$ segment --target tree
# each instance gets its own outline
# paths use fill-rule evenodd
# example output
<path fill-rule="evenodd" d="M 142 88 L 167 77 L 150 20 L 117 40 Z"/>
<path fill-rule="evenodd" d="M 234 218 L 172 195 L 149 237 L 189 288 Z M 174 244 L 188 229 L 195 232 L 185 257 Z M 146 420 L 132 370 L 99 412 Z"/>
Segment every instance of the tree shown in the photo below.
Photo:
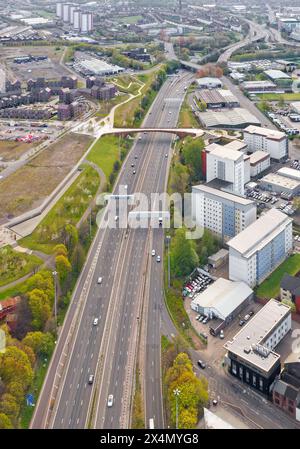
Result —
<path fill-rule="evenodd" d="M 14 346 L 9 346 L 4 353 L 0 354 L 0 376 L 4 383 L 8 384 L 13 381 L 17 381 L 23 386 L 24 390 L 29 386 L 32 381 L 33 377 L 33 371 L 28 357 L 26 353 L 20 349 Z"/>
<path fill-rule="evenodd" d="M 15 420 L 19 414 L 20 408 L 19 404 L 17 403 L 16 398 L 12 395 L 8 393 L 6 393 L 2 395 L 0 402 L 0 413 L 4 413 L 10 420 Z"/>
<path fill-rule="evenodd" d="M 261 111 L 264 112 L 268 112 L 270 110 L 270 106 L 268 102 L 264 100 L 260 102 L 259 102 L 258 106 Z"/>
<path fill-rule="evenodd" d="M 180 163 L 176 163 L 172 171 L 170 185 L 173 192 L 177 192 L 181 194 L 183 196 L 186 191 L 187 191 L 187 187 L 189 178 L 187 167 Z"/>
<path fill-rule="evenodd" d="M 13 425 L 12 425 L 11 421 L 7 415 L 3 413 L 0 413 L 0 429 L 13 429 Z"/>
<path fill-rule="evenodd" d="M 12 331 L 11 332 L 12 336 L 20 340 L 25 336 L 27 332 L 31 330 L 32 316 L 30 308 L 28 304 L 28 301 L 26 297 L 21 297 L 21 301 L 18 304 L 16 310 L 16 317 L 17 317 L 15 325 Z"/>
<path fill-rule="evenodd" d="M 54 339 L 53 335 L 48 332 L 46 333 L 41 332 L 37 331 L 39 332 L 29 332 L 23 340 L 23 344 L 32 348 L 35 354 L 37 355 L 44 356 L 48 356 L 52 353 L 54 346 Z"/>
<path fill-rule="evenodd" d="M 72 267 L 67 257 L 63 256 L 64 255 L 60 255 L 55 258 L 56 269 L 59 275 L 60 282 L 63 283 L 64 283 L 67 278 L 68 274 L 71 272 L 72 268 Z"/>
<path fill-rule="evenodd" d="M 71 263 L 74 271 L 76 273 L 80 273 L 80 272 L 85 260 L 85 254 L 84 249 L 81 243 L 78 243 L 75 248 L 72 255 L 71 259 Z"/>
<path fill-rule="evenodd" d="M 33 328 L 38 330 L 43 328 L 46 322 L 51 316 L 51 306 L 49 298 L 45 292 L 39 289 L 35 289 L 28 293 L 28 300 L 32 315 L 33 318 L 32 323 Z M 65 257 L 63 256 L 57 256 L 60 257 Z"/>
<path fill-rule="evenodd" d="M 68 256 L 68 251 L 65 245 L 63 244 L 59 244 L 54 247 L 53 251 L 55 255 L 62 255 L 66 257 Z"/>
<path fill-rule="evenodd" d="M 202 178 L 202 159 L 201 154 L 204 147 L 204 143 L 203 139 L 188 139 L 184 146 L 182 151 L 185 162 L 188 166 L 191 178 L 191 182 L 199 182 Z"/>
<path fill-rule="evenodd" d="M 67 248 L 69 253 L 71 253 L 75 247 L 78 242 L 78 233 L 77 229 L 74 225 L 70 224 L 68 224 L 64 227 L 63 234 L 64 243 Z"/>
<path fill-rule="evenodd" d="M 13 381 L 9 383 L 6 388 L 7 393 L 9 393 L 15 397 L 18 403 L 22 403 L 21 402 L 24 398 L 24 390 L 23 386 L 20 382 L 16 381 Z"/>
<path fill-rule="evenodd" d="M 296 312 L 296 306 L 294 302 L 288 299 L 283 299 L 282 302 L 283 303 L 289 306 L 290 307 L 292 312 Z"/>
<path fill-rule="evenodd" d="M 33 276 L 29 278 L 26 284 L 26 291 L 29 292 L 32 290 L 37 289 L 41 290 L 46 294 L 50 301 L 52 303 L 54 299 L 54 284 L 52 274 L 50 271 L 42 270 Z M 28 297 L 28 292 L 27 295 Z"/>
<path fill-rule="evenodd" d="M 179 428 L 194 428 L 196 425 L 203 408 L 208 402 L 208 381 L 202 376 L 199 380 L 193 371 L 193 365 L 187 353 L 179 353 L 175 359 L 172 366 L 168 369 L 165 377 L 165 381 L 167 389 L 167 397 L 171 420 L 171 421 L 174 426 L 176 419 L 176 399 L 173 392 L 177 387 L 180 391 L 180 396 L 177 398 L 178 402 L 178 418 Z"/>
<path fill-rule="evenodd" d="M 185 232 L 185 228 L 176 229 L 175 236 L 172 240 L 171 245 L 171 261 L 172 273 L 174 277 L 182 277 L 190 274 L 197 265 L 199 261 L 197 254 L 195 250 L 195 241 L 186 239 Z"/>

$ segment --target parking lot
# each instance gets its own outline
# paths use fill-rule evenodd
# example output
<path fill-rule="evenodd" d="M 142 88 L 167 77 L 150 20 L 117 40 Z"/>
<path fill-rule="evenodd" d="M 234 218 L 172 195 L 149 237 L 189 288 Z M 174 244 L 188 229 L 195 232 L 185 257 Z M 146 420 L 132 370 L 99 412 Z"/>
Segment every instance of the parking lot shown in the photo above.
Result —
<path fill-rule="evenodd" d="M 270 208 L 272 207 L 276 208 L 284 213 L 288 215 L 292 215 L 295 213 L 295 209 L 292 206 L 292 195 L 287 194 L 283 192 L 281 194 L 276 192 L 267 192 L 263 190 L 258 186 L 253 189 L 246 189 L 246 196 L 251 199 L 255 200 L 257 203 L 258 209 Z"/>
<path fill-rule="evenodd" d="M 192 299 L 196 293 L 199 293 L 204 291 L 209 285 L 213 283 L 213 279 L 206 271 L 197 268 L 193 274 L 191 275 L 191 279 L 186 283 L 183 289 L 183 297 L 188 297 Z"/>

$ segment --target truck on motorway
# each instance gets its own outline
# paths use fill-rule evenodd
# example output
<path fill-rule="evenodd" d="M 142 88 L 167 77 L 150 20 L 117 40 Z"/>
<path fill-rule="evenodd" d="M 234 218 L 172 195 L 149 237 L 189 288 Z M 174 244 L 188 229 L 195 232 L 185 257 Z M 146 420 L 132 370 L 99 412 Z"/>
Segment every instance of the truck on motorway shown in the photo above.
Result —
<path fill-rule="evenodd" d="M 155 428 L 154 425 L 154 420 L 155 419 L 151 418 L 149 420 L 149 429 L 154 429 Z"/>

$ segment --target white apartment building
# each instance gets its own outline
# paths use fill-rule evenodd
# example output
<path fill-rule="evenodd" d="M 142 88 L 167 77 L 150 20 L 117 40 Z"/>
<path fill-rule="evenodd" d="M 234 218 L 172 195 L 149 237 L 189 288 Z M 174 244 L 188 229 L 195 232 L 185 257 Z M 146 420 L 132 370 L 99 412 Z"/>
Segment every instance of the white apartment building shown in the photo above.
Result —
<path fill-rule="evenodd" d="M 63 14 L 63 4 L 62 2 L 58 2 L 57 4 L 56 2 L 56 16 L 60 18 L 62 18 Z"/>
<path fill-rule="evenodd" d="M 73 11 L 73 27 L 75 31 L 80 31 L 81 27 L 81 11 L 78 9 L 77 9 Z"/>
<path fill-rule="evenodd" d="M 270 167 L 270 154 L 264 151 L 256 151 L 250 155 L 250 173 L 251 177 L 254 177 L 258 175 Z"/>
<path fill-rule="evenodd" d="M 271 209 L 227 243 L 229 248 L 229 279 L 237 281 L 244 281 L 251 287 L 258 285 L 282 263 L 291 251 L 293 246 L 292 229 L 292 219 L 276 209 Z"/>
<path fill-rule="evenodd" d="M 201 184 L 192 187 L 192 211 L 194 220 L 198 226 L 208 229 L 224 241 L 228 241 L 233 237 L 238 234 L 255 221 L 257 213 L 256 202 L 213 187 L 208 184 Z"/>
<path fill-rule="evenodd" d="M 62 6 L 62 18 L 65 23 L 68 23 L 70 20 L 70 7 L 73 6 L 69 3 L 64 3 Z"/>
<path fill-rule="evenodd" d="M 226 190 L 231 191 L 236 194 L 240 195 L 244 195 L 244 186 L 245 182 L 244 177 L 244 155 L 242 152 L 226 148 L 224 149 L 218 146 L 207 154 L 206 180 L 209 182 L 216 178 L 229 183 Z"/>
<path fill-rule="evenodd" d="M 248 147 L 248 151 L 252 153 L 261 150 L 269 153 L 271 158 L 277 160 L 285 159 L 288 155 L 288 140 L 286 134 L 280 131 L 264 128 L 257 126 L 251 125 L 244 129 L 244 140 Z"/>
<path fill-rule="evenodd" d="M 89 12 L 82 12 L 81 15 L 81 32 L 84 33 L 88 33 L 92 31 L 93 29 L 93 14 Z"/>

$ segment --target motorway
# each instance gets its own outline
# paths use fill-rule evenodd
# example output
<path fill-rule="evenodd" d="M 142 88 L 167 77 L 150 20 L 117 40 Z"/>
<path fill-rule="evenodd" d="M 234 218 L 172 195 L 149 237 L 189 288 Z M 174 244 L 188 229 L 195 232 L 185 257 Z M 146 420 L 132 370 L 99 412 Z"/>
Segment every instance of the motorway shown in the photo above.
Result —
<path fill-rule="evenodd" d="M 145 391 L 147 416 L 155 418 L 156 427 L 163 427 L 163 422 L 160 385 L 160 309 L 162 305 L 162 271 L 159 263 L 149 256 L 151 252 L 150 242 L 154 231 L 154 243 L 157 253 L 162 255 L 163 231 L 144 229 L 107 229 L 98 231 L 75 289 L 71 304 L 58 340 L 31 424 L 31 428 L 81 428 L 85 427 L 104 428 L 126 428 L 130 426 L 130 419 L 140 317 L 145 298 L 148 298 L 146 328 L 146 376 Z M 170 159 L 171 135 L 148 133 L 136 141 L 124 164 L 114 191 L 127 184 L 127 193 L 140 192 L 150 193 L 164 190 Z M 179 109 L 184 96 L 184 85 L 192 78 L 191 74 L 183 73 L 180 78 L 169 78 L 159 92 L 145 121 L 143 126 L 176 126 Z M 110 408 L 106 406 L 108 394 L 114 394 L 114 405 Z M 88 374 L 96 374 L 93 386 L 88 385 Z M 92 326 L 94 317 L 99 317 L 99 326 Z M 136 175 L 133 175 L 133 154 L 138 158 L 134 159 Z M 100 275 L 103 279 L 102 285 L 97 285 L 97 279 Z M 146 272 L 150 273 L 148 282 Z"/>

